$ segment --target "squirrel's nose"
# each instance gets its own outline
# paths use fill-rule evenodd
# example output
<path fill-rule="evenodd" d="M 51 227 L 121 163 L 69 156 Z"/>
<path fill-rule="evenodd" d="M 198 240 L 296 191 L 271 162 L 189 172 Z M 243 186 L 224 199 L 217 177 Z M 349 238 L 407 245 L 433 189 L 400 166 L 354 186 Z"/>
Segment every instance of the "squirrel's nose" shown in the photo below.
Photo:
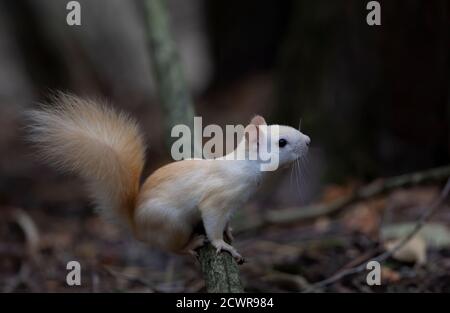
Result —
<path fill-rule="evenodd" d="M 305 140 L 306 146 L 308 146 L 309 148 L 311 141 L 310 137 L 305 135 L 306 139 Z"/>

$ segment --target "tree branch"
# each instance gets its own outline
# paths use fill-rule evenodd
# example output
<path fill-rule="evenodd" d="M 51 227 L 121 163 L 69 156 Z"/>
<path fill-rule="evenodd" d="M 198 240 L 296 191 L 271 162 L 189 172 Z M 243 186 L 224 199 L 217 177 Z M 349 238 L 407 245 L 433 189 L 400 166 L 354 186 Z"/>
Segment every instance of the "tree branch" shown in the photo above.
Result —
<path fill-rule="evenodd" d="M 216 253 L 216 249 L 212 245 L 208 244 L 206 246 L 201 248 L 199 252 L 199 258 L 205 281 L 207 290 L 210 293 L 225 293 L 229 292 L 238 293 L 243 293 L 243 288 L 240 279 L 238 266 L 233 258 L 229 253 L 225 252 Z"/>

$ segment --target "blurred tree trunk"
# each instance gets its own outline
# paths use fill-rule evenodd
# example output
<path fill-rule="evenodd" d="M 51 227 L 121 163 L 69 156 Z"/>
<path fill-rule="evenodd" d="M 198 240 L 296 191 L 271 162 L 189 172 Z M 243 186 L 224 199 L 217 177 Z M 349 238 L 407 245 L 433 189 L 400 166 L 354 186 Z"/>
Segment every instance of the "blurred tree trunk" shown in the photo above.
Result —
<path fill-rule="evenodd" d="M 145 0 L 147 18 L 149 39 L 150 39 L 153 64 L 158 86 L 158 92 L 165 120 L 165 131 L 167 135 L 167 143 L 169 151 L 174 140 L 170 137 L 172 127 L 178 124 L 188 125 L 193 131 L 194 109 L 192 100 L 189 94 L 178 52 L 169 30 L 169 23 L 166 14 L 166 5 L 165 1 L 159 0 Z"/>
<path fill-rule="evenodd" d="M 193 130 L 194 107 L 185 81 L 180 60 L 170 32 L 166 8 L 166 4 L 164 0 L 145 0 L 147 16 L 148 30 L 152 53 L 152 58 L 157 80 L 159 94 L 166 122 L 167 143 L 170 151 L 171 144 L 173 140 L 170 136 L 172 127 L 177 124 L 181 124 L 188 125 Z M 239 276 L 238 266 L 230 254 L 223 252 L 217 255 L 214 248 L 209 244 L 200 249 L 200 262 L 208 292 L 243 292 Z"/>

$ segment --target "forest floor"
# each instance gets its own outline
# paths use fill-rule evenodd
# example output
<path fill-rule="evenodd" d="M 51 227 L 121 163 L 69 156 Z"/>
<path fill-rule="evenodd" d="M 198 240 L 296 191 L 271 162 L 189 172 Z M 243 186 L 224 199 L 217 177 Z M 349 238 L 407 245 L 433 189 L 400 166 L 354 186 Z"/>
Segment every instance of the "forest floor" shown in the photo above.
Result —
<path fill-rule="evenodd" d="M 35 185 L 29 190 L 35 198 L 28 209 L 0 205 L 0 292 L 203 292 L 205 288 L 198 261 L 191 257 L 167 255 L 137 242 L 119 227 L 104 221 L 90 210 L 77 184 L 57 181 L 52 186 Z M 395 190 L 385 195 L 354 203 L 345 208 L 335 217 L 323 216 L 306 222 L 302 221 L 236 232 L 234 245 L 249 261 L 240 267 L 242 280 L 246 291 L 257 292 L 300 292 L 309 290 L 312 284 L 323 280 L 335 274 L 368 261 L 383 251 L 392 240 L 397 240 L 408 233 L 423 211 L 440 193 L 442 185 L 428 185 Z M 344 277 L 313 291 L 318 292 L 450 292 L 450 211 L 443 205 L 426 225 L 398 254 L 381 264 L 381 285 L 369 286 L 366 281 L 369 270 Z M 81 266 L 81 286 L 67 286 L 66 277 L 69 272 L 66 268 L 68 261 L 78 261 Z M 326 203 L 344 195 L 353 187 L 327 186 L 320 201 Z M 258 208 L 246 210 L 239 218 L 249 220 L 261 213 Z M 70 207 L 66 204 L 70 197 Z"/>

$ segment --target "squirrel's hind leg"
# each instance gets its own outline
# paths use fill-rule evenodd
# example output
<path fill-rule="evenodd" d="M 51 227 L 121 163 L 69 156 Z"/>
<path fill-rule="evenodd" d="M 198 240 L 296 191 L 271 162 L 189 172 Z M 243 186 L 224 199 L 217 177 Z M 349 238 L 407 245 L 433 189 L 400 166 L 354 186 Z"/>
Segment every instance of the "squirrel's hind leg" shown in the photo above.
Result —
<path fill-rule="evenodd" d="M 193 230 L 190 224 L 183 222 L 176 218 L 169 216 L 162 211 L 159 211 L 153 208 L 152 210 L 148 209 L 142 209 L 136 221 L 136 236 L 141 240 L 168 252 L 178 253 L 185 248 L 192 239 Z"/>
<path fill-rule="evenodd" d="M 196 250 L 201 247 L 204 246 L 207 240 L 205 235 L 194 235 L 189 241 L 186 245 L 180 252 L 182 254 L 187 254 L 192 255 L 198 258 L 198 254 Z"/>

